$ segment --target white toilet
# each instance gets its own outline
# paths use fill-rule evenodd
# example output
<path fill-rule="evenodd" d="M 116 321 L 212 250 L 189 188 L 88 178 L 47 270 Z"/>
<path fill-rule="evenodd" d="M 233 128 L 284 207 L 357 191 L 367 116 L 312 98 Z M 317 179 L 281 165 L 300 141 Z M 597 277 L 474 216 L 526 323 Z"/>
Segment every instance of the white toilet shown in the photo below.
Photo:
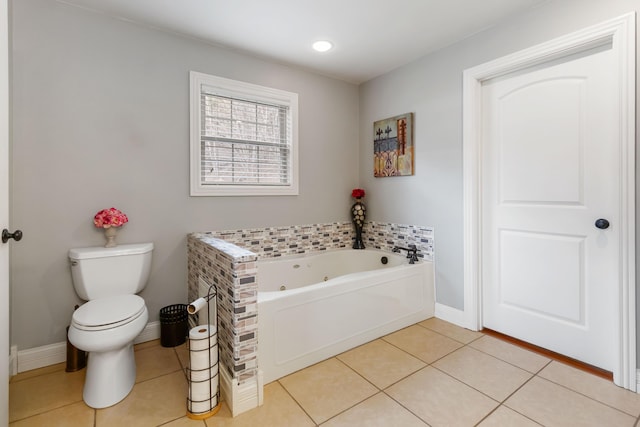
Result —
<path fill-rule="evenodd" d="M 116 404 L 127 396 L 135 383 L 136 369 L 133 347 L 133 341 L 144 329 L 148 320 L 148 312 L 144 300 L 137 295 L 145 286 L 149 276 L 153 247 L 153 243 L 121 245 L 113 248 L 96 247 L 72 249 L 69 252 L 73 282 L 77 295 L 87 302 L 74 311 L 68 334 L 69 341 L 76 347 L 89 353 L 83 398 L 87 405 L 94 408 L 103 408 Z"/>

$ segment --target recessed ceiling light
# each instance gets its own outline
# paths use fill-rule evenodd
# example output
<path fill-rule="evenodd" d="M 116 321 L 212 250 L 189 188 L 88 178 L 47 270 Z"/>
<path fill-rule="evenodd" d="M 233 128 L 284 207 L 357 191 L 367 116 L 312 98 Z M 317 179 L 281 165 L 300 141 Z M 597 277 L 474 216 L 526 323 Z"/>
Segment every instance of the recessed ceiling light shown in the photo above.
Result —
<path fill-rule="evenodd" d="M 333 44 L 330 42 L 325 40 L 321 40 L 313 43 L 312 48 L 313 46 L 313 49 L 319 52 L 326 52 L 333 48 Z"/>

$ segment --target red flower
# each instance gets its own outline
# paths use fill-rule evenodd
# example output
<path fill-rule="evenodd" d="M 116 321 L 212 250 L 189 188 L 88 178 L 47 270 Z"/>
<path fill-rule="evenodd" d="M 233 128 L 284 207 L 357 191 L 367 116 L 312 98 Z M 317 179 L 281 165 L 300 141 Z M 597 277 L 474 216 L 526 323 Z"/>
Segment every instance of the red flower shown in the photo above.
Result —
<path fill-rule="evenodd" d="M 103 228 L 118 227 L 123 225 L 128 222 L 128 217 L 122 212 L 117 209 L 113 207 L 109 209 L 104 209 L 98 212 L 94 217 L 94 225 L 99 228 Z"/>
<path fill-rule="evenodd" d="M 352 197 L 359 199 L 359 198 L 363 198 L 365 195 L 365 191 L 366 190 L 357 188 L 352 190 Z"/>

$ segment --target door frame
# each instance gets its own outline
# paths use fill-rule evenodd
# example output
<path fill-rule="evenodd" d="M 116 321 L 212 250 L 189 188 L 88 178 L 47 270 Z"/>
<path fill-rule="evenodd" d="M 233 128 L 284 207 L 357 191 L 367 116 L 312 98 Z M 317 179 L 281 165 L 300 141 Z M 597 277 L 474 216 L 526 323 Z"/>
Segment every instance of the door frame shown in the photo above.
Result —
<path fill-rule="evenodd" d="M 482 214 L 482 85 L 484 81 L 530 67 L 565 57 L 610 42 L 616 55 L 621 88 L 619 96 L 621 148 L 619 161 L 621 189 L 620 213 L 621 217 L 619 305 L 618 310 L 618 330 L 614 332 L 619 344 L 615 349 L 618 361 L 613 372 L 615 384 L 636 392 L 636 344 L 635 219 L 635 96 L 636 16 L 633 12 L 593 26 L 466 70 L 463 74 L 463 166 L 464 238 L 464 316 L 467 328 L 478 331 L 482 326 Z"/>
<path fill-rule="evenodd" d="M 0 228 L 9 227 L 9 141 L 10 137 L 9 124 L 9 112 L 10 108 L 9 99 L 9 11 L 8 0 L 0 0 L 0 163 L 0 198 Z M 10 318 L 9 314 L 10 306 L 9 273 L 9 249 L 8 245 L 0 243 L 3 246 L 0 251 L 0 301 L 0 425 L 8 424 L 9 416 L 8 411 L 9 389 L 9 360 L 10 338 Z"/>

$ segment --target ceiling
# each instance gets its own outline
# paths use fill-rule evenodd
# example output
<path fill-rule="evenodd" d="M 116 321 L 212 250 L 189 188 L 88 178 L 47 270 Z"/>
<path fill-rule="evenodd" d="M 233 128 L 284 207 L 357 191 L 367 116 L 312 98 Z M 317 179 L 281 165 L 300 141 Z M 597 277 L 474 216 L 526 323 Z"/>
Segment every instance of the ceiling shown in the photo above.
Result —
<path fill-rule="evenodd" d="M 56 0 L 59 2 L 100 12 L 118 18 L 196 38 L 205 42 L 303 68 L 352 83 L 360 83 L 381 75 L 432 52 L 461 40 L 512 16 L 551 0 Z M 311 49 L 311 44 L 318 39 L 330 40 L 335 46 L 330 52 L 318 53 Z"/>

